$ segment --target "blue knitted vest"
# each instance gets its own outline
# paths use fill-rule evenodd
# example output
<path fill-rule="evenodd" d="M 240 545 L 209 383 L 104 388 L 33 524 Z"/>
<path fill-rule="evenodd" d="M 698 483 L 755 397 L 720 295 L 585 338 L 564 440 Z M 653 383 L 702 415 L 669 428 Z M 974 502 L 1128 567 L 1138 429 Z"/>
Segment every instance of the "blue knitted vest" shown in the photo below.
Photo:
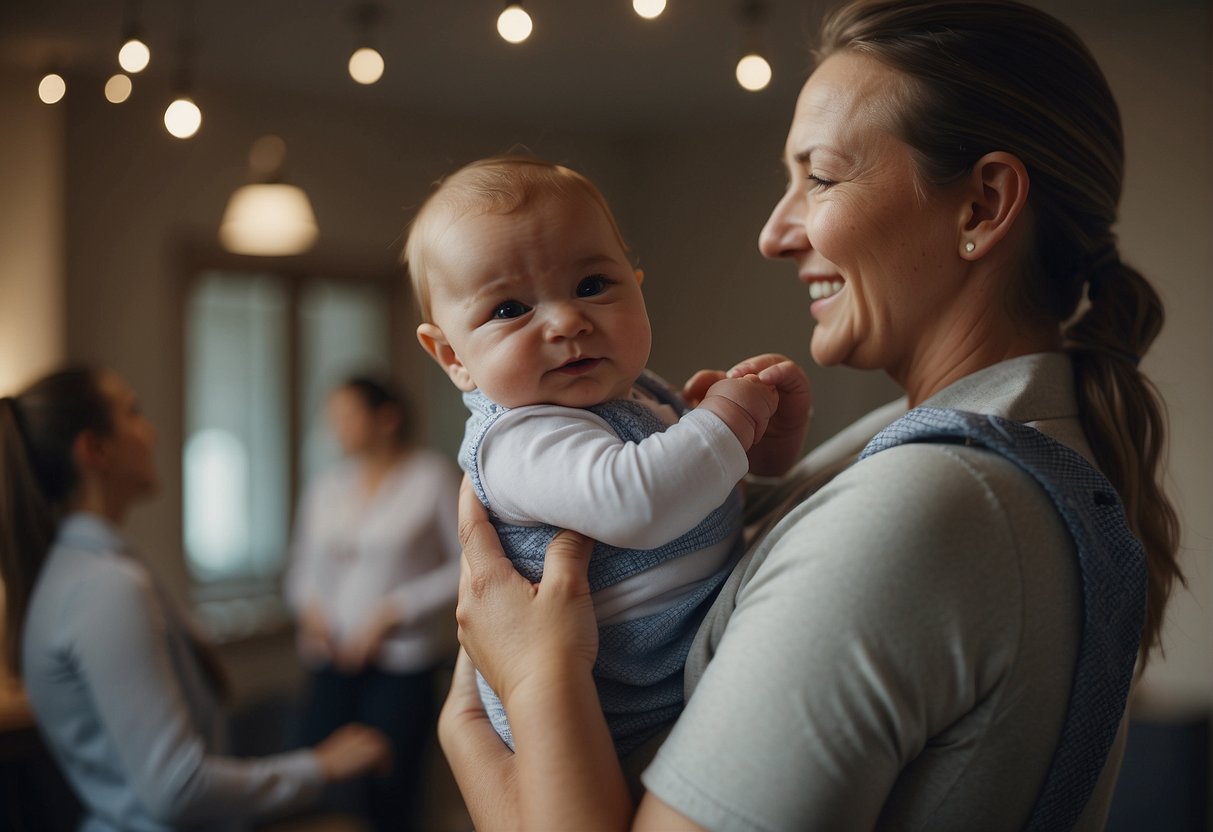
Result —
<path fill-rule="evenodd" d="M 1119 497 L 1107 479 L 1078 453 L 1028 426 L 997 417 L 952 410 L 917 408 L 880 432 L 861 453 L 861 459 L 887 448 L 911 442 L 951 442 L 978 446 L 1006 457 L 1031 476 L 1050 497 L 1075 542 L 1081 577 L 1083 609 L 1081 634 L 1067 713 L 1048 772 L 1025 829 L 1035 832 L 1071 830 L 1091 796 L 1121 723 L 1142 635 L 1146 594 L 1145 552 L 1129 528 Z"/>
<path fill-rule="evenodd" d="M 683 703 L 683 666 L 699 624 L 740 552 L 741 538 L 737 534 L 738 550 L 725 568 L 696 585 L 674 605 L 652 615 L 599 627 L 599 653 L 593 670 L 599 697 L 619 755 L 633 750 L 680 713 Z M 476 390 L 462 396 L 470 413 L 459 455 L 460 466 L 469 474 L 478 496 L 487 509 L 506 553 L 521 574 L 534 583 L 542 577 L 545 549 L 560 530 L 548 525 L 518 526 L 497 519 L 480 480 L 478 457 L 482 443 L 490 428 L 508 410 Z M 658 548 L 646 550 L 623 549 L 596 542 L 588 571 L 591 592 L 609 587 L 657 565 L 724 542 L 741 528 L 741 493 L 735 488 L 727 500 L 690 531 Z M 586 408 L 600 417 L 625 441 L 637 442 L 668 427 L 646 405 L 621 398 Z M 687 411 L 686 403 L 655 375 L 645 371 L 635 384 L 663 404 L 670 405 L 680 415 Z M 513 738 L 500 700 L 478 676 L 482 697 L 492 722 L 502 739 L 513 749 Z"/>

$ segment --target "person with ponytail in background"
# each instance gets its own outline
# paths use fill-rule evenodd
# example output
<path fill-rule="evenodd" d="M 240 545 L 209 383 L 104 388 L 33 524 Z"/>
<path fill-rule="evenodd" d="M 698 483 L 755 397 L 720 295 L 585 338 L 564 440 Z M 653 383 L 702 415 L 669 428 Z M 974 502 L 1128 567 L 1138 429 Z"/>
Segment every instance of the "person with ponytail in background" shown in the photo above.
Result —
<path fill-rule="evenodd" d="M 71 367 L 47 376 L 16 396 L 0 398 L 0 571 L 6 596 L 6 656 L 25 684 L 41 733 L 86 810 L 81 830 L 226 830 L 243 828 L 252 817 L 300 808 L 319 796 L 326 782 L 343 781 L 391 764 L 387 744 L 377 731 L 362 725 L 346 725 L 312 749 L 257 759 L 222 757 L 222 708 L 227 680 L 211 646 L 119 531 L 129 510 L 157 489 L 153 450 L 155 431 L 130 387 L 113 371 Z"/>
<path fill-rule="evenodd" d="M 1161 301 L 1146 278 L 1122 259 L 1114 230 L 1124 174 L 1123 131 L 1114 97 L 1090 52 L 1069 28 L 1041 10 L 1010 0 L 852 0 L 826 18 L 815 70 L 800 93 L 784 151 L 789 183 L 759 238 L 763 255 L 792 261 L 812 300 L 812 357 L 818 364 L 885 371 L 907 394 L 818 446 L 780 483 L 751 482 L 747 509 L 769 519 L 706 615 L 686 664 L 687 707 L 641 777 L 648 792 L 633 804 L 597 707 L 591 673 L 598 645 L 586 580 L 588 543 L 567 532 L 549 547 L 543 580 L 533 586 L 512 572 L 471 489 L 460 498 L 466 570 L 457 614 L 463 653 L 440 722 L 440 738 L 478 829 L 949 830 L 1103 830 L 1125 742 L 1129 686 L 1159 639 L 1167 599 L 1179 573 L 1177 516 L 1162 488 L 1166 427 L 1162 403 L 1138 365 L 1163 325 Z M 517 752 L 502 747 L 478 701 L 472 664 L 502 696 Z M 703 371 L 687 385 L 691 400 L 721 373 Z"/>

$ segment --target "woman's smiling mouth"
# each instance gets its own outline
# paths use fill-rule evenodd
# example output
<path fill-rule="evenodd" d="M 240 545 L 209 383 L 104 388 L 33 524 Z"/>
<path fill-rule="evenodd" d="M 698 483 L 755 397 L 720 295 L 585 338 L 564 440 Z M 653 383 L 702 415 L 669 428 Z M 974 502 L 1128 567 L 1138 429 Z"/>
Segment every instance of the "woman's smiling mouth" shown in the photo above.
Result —
<path fill-rule="evenodd" d="M 836 280 L 815 280 L 809 283 L 809 287 L 810 299 L 815 300 L 824 299 L 830 297 L 840 291 L 844 285 L 844 281 L 835 279 Z"/>

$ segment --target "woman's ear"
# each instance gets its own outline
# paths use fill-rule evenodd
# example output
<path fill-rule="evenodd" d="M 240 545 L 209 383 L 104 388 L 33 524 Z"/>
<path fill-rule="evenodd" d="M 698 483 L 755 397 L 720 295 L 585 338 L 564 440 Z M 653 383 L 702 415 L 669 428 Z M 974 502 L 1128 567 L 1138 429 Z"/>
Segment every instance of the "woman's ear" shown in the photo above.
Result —
<path fill-rule="evenodd" d="M 92 471 L 103 471 L 107 466 L 109 461 L 108 446 L 106 437 L 89 428 L 78 433 L 72 444 L 72 457 L 77 468 L 82 474 Z"/>
<path fill-rule="evenodd" d="M 642 285 L 644 280 L 644 273 L 643 269 L 637 268 L 634 271 L 636 281 L 638 285 Z"/>
<path fill-rule="evenodd" d="M 421 323 L 416 330 L 417 338 L 422 347 L 447 374 L 458 389 L 464 392 L 471 392 L 476 386 L 470 374 L 459 358 L 439 327 L 431 323 Z"/>
<path fill-rule="evenodd" d="M 1027 203 L 1030 181 L 1026 168 L 1017 156 L 997 150 L 982 157 L 974 164 L 966 189 L 966 201 L 962 211 L 958 245 L 960 256 L 968 260 L 976 260 L 986 255 L 1014 229 Z"/>

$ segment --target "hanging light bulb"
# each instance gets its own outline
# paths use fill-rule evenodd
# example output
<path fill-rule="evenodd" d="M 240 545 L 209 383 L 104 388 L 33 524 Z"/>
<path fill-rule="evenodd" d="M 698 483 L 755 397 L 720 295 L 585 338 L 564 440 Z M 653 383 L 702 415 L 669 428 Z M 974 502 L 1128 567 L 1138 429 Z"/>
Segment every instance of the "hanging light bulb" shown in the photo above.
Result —
<path fill-rule="evenodd" d="M 363 3 L 354 9 L 354 22 L 359 31 L 358 46 L 351 55 L 348 64 L 348 70 L 351 78 L 358 83 L 368 85 L 376 83 L 383 75 L 385 68 L 385 62 L 380 52 L 375 49 L 372 42 L 375 28 L 382 17 L 383 12 L 381 7 L 373 3 Z"/>
<path fill-rule="evenodd" d="M 219 240 L 226 249 L 235 253 L 262 256 L 284 256 L 302 253 L 313 246 L 318 236 L 318 227 L 310 201 L 303 189 L 282 182 L 282 164 L 285 157 L 285 143 L 280 137 L 269 135 L 257 139 L 250 151 L 249 167 L 254 182 L 237 188 L 229 200 L 219 230 Z"/>
<path fill-rule="evenodd" d="M 666 7 L 666 0 L 633 0 L 633 10 L 641 17 L 647 19 L 653 19 L 661 15 Z"/>
<path fill-rule="evenodd" d="M 41 101 L 47 104 L 54 104 L 62 100 L 66 92 L 66 82 L 62 76 L 53 72 L 44 75 L 40 81 L 38 88 L 38 94 Z"/>
<path fill-rule="evenodd" d="M 189 96 L 181 95 L 175 99 L 169 104 L 164 113 L 164 124 L 169 133 L 178 139 L 188 139 L 195 135 L 201 126 L 202 118 L 201 110 Z"/>
<path fill-rule="evenodd" d="M 134 74 L 141 72 L 149 65 L 151 55 L 149 48 L 142 38 L 142 31 L 139 22 L 139 0 L 128 0 L 125 7 L 122 43 L 118 55 L 118 61 L 121 68 L 126 72 Z"/>
<path fill-rule="evenodd" d="M 178 40 L 177 64 L 174 83 L 175 97 L 164 112 L 164 124 L 169 133 L 178 139 L 189 139 L 196 134 L 202 124 L 202 112 L 192 97 L 193 83 L 192 68 L 196 57 L 197 43 L 191 32 L 192 5 L 185 5 L 186 12 L 183 16 L 182 30 Z"/>
<path fill-rule="evenodd" d="M 369 47 L 363 47 L 356 50 L 349 59 L 348 68 L 349 74 L 356 82 L 366 85 L 374 84 L 382 77 L 385 66 L 384 60 L 379 52 Z"/>
<path fill-rule="evenodd" d="M 517 44 L 523 42 L 531 35 L 533 28 L 533 23 L 529 14 L 524 10 L 519 2 L 510 2 L 498 17 L 497 22 L 497 30 L 501 37 L 509 43 Z"/>
<path fill-rule="evenodd" d="M 736 67 L 736 77 L 739 84 L 745 89 L 752 92 L 759 91 L 768 86 L 772 77 L 772 70 L 769 63 L 760 54 L 752 53 L 744 56 L 740 59 Z"/>
<path fill-rule="evenodd" d="M 150 49 L 144 42 L 137 37 L 129 37 L 119 50 L 118 59 L 119 64 L 124 71 L 131 73 L 138 73 L 147 67 L 150 61 Z"/>
<path fill-rule="evenodd" d="M 759 27 L 766 13 L 766 8 L 762 0 L 742 0 L 739 11 L 746 34 L 747 47 L 743 56 L 736 65 L 735 76 L 740 86 L 747 91 L 756 92 L 766 88 L 772 79 L 772 69 L 770 63 L 761 55 Z"/>
<path fill-rule="evenodd" d="M 125 102 L 130 96 L 132 89 L 132 84 L 129 77 L 121 73 L 116 73 L 107 80 L 104 89 L 104 94 L 107 100 L 111 103 L 117 104 Z"/>

